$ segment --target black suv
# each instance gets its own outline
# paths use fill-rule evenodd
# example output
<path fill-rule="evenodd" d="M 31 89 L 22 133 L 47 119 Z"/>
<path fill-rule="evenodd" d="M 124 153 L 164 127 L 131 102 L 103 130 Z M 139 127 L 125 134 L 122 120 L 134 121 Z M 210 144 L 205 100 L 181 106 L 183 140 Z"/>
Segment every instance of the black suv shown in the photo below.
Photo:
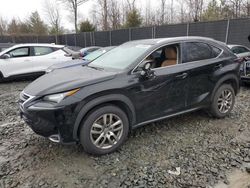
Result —
<path fill-rule="evenodd" d="M 81 143 L 86 152 L 94 154 L 104 154 L 112 152 L 122 145 L 127 137 L 130 130 L 139 126 L 170 117 L 200 109 L 209 109 L 212 115 L 218 118 L 222 118 L 228 115 L 234 106 L 235 96 L 239 90 L 239 73 L 240 63 L 236 56 L 222 43 L 211 39 L 199 37 L 179 37 L 172 38 L 141 40 L 128 42 L 108 52 L 88 65 L 56 70 L 39 78 L 24 89 L 20 96 L 20 104 L 21 116 L 35 132 L 55 142 L 66 143 Z"/>

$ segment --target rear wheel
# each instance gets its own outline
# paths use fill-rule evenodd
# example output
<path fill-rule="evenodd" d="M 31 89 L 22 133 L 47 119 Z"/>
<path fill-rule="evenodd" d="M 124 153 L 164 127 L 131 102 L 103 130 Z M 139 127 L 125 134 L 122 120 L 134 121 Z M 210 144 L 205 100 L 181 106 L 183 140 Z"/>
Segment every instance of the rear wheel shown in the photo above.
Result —
<path fill-rule="evenodd" d="M 107 105 L 102 107 L 97 108 L 90 112 L 90 113 L 82 124 L 80 132 L 80 141 L 85 151 L 91 154 L 100 155 L 110 153 L 114 151 L 122 145 L 127 137 L 129 130 L 129 122 L 126 114 L 119 108 L 115 106 L 111 105 Z"/>
<path fill-rule="evenodd" d="M 214 117 L 219 118 L 223 118 L 230 114 L 231 110 L 232 111 L 235 101 L 235 94 L 234 90 L 231 85 L 227 84 L 223 84 L 223 85 L 219 87 L 214 96 L 210 110 L 210 111 Z"/>
<path fill-rule="evenodd" d="M 4 78 L 2 72 L 0 70 L 0 82 L 3 82 L 4 80 Z"/>

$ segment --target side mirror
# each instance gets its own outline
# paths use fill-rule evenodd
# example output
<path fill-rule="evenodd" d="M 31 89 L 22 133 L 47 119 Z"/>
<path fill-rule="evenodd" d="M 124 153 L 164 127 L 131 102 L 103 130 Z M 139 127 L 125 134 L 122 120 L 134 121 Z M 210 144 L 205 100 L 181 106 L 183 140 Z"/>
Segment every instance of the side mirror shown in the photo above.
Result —
<path fill-rule="evenodd" d="M 8 59 L 12 57 L 8 54 L 4 54 L 3 56 L 2 54 L 2 59 Z"/>
<path fill-rule="evenodd" d="M 141 64 L 142 65 L 138 67 L 139 72 L 140 70 L 140 75 L 145 78 L 151 78 L 155 76 L 154 72 L 151 68 L 151 65 L 153 61 L 151 60 L 147 60 L 145 61 Z"/>

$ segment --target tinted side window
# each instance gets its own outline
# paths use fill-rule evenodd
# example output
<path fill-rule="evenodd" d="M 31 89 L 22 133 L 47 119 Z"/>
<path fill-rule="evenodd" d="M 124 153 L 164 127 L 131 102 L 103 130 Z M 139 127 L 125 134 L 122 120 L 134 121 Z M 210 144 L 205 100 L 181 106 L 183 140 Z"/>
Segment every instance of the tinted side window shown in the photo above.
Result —
<path fill-rule="evenodd" d="M 218 56 L 221 54 L 222 50 L 216 47 L 212 46 L 211 46 L 213 53 L 213 58 L 217 57 Z"/>
<path fill-rule="evenodd" d="M 217 57 L 220 54 L 221 50 L 215 47 L 213 47 L 205 43 L 197 42 L 187 42 L 183 44 L 183 63 L 196 61 L 210 59 Z"/>
<path fill-rule="evenodd" d="M 23 47 L 21 48 L 15 49 L 7 53 L 13 58 L 20 57 L 24 57 L 29 56 L 29 47 Z"/>
<path fill-rule="evenodd" d="M 236 47 L 232 48 L 233 53 L 238 54 L 242 53 L 249 52 L 249 50 L 243 47 Z"/>
<path fill-rule="evenodd" d="M 34 55 L 37 56 L 46 55 L 52 53 L 54 50 L 52 48 L 48 47 L 34 47 Z"/>

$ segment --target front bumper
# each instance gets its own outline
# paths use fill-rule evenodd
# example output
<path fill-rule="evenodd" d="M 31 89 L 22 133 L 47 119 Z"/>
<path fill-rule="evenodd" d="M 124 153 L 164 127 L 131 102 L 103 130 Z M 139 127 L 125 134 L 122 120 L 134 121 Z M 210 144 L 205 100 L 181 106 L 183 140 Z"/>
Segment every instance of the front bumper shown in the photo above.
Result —
<path fill-rule="evenodd" d="M 74 105 L 68 106 L 63 106 L 59 108 L 41 108 L 32 106 L 32 105 L 24 109 L 22 105 L 20 105 L 20 115 L 21 117 L 29 126 L 36 134 L 49 138 L 50 140 L 54 140 L 50 138 L 53 138 L 58 137 L 58 142 L 63 143 L 73 143 L 77 141 L 73 139 L 73 130 L 75 119 L 74 110 Z"/>

